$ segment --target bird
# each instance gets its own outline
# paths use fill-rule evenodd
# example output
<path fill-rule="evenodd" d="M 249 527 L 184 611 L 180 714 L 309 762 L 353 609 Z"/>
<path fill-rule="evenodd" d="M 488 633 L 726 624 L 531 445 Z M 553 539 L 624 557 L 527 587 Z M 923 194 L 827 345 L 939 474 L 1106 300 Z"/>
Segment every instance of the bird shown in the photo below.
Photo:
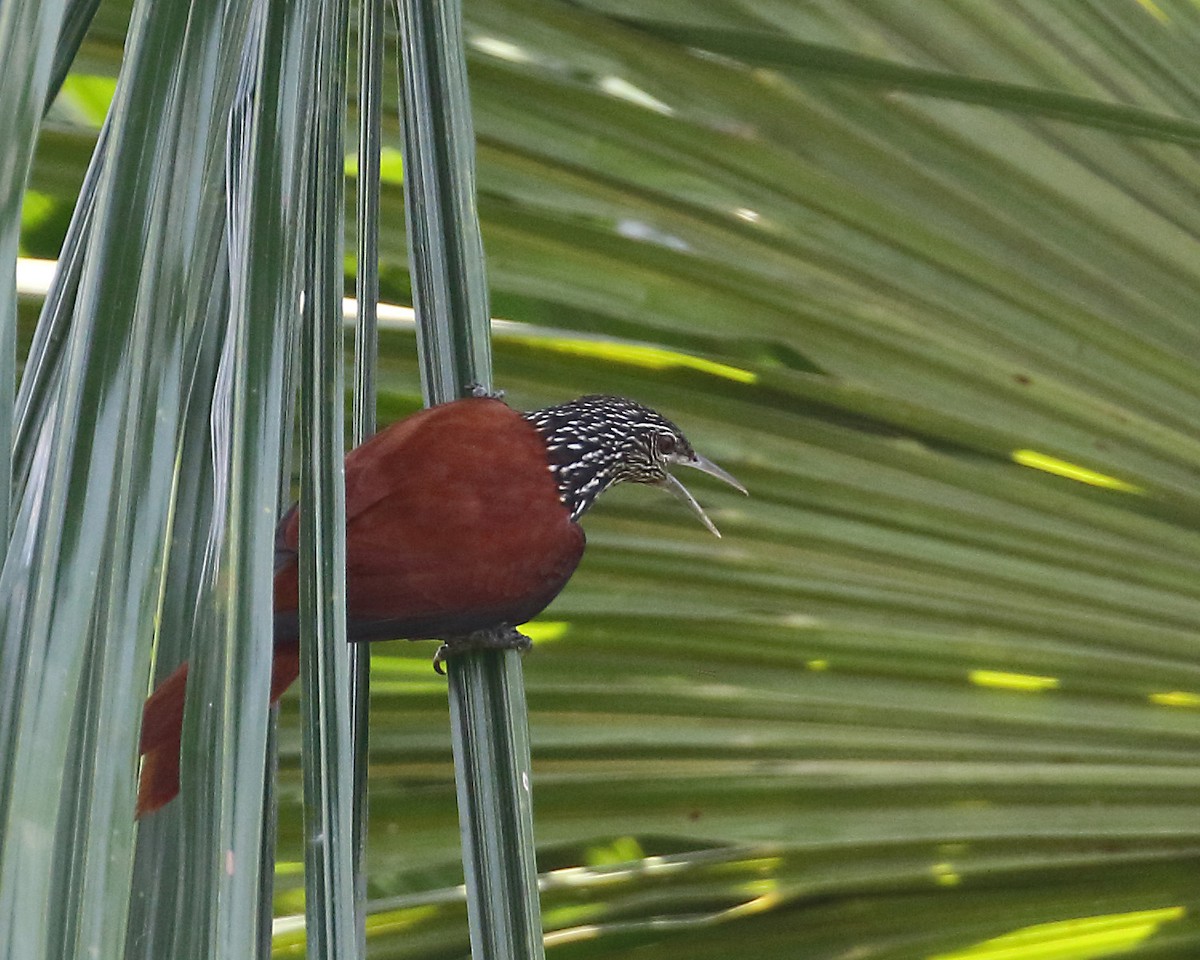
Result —
<path fill-rule="evenodd" d="M 730 474 L 694 450 L 678 426 L 657 411 L 621 396 L 593 395 L 529 412 L 516 411 L 496 395 L 468 397 L 426 408 L 387 427 L 345 456 L 347 638 L 354 643 L 385 639 L 442 640 L 434 664 L 471 649 L 503 647 L 526 648 L 529 641 L 514 628 L 542 612 L 565 586 L 581 560 L 586 540 L 580 520 L 602 493 L 621 482 L 657 485 L 679 497 L 714 535 L 721 536 L 696 499 L 667 469 L 680 464 L 707 473 L 746 494 L 745 488 Z M 186 661 L 154 690 L 144 705 L 140 745 L 142 759 L 136 813 L 139 818 L 162 807 L 179 793 L 180 745 L 188 669 Z M 274 704 L 299 674 L 298 613 L 298 508 L 293 506 L 278 524 L 275 548 L 274 601 L 274 651 L 269 700 Z"/>

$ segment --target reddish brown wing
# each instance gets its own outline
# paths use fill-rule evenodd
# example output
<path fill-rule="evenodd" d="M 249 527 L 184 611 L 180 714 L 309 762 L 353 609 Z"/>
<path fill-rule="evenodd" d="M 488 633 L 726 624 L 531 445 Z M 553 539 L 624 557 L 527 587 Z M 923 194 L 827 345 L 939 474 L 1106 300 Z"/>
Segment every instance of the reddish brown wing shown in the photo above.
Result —
<path fill-rule="evenodd" d="M 582 556 L 585 535 L 560 503 L 541 437 L 520 415 L 496 399 L 467 399 L 424 410 L 380 433 L 348 456 L 346 463 L 347 515 L 347 605 L 351 639 L 440 637 L 504 623 L 519 624 L 540 612 L 565 585 Z M 276 577 L 276 613 L 288 615 L 296 609 L 296 568 L 294 560 L 281 567 Z M 299 524 L 293 515 L 284 531 L 284 546 L 294 552 Z"/>

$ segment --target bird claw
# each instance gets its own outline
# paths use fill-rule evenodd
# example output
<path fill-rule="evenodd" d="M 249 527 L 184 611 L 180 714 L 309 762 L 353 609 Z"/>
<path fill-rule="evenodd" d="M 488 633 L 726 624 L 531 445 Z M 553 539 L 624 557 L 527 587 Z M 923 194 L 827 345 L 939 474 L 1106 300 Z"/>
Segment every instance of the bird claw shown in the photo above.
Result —
<path fill-rule="evenodd" d="M 477 398 L 481 398 L 503 400 L 506 392 L 502 390 L 496 391 L 491 390 L 482 384 L 477 382 L 473 382 L 466 385 L 466 389 L 471 397 Z"/>
<path fill-rule="evenodd" d="M 445 675 L 444 665 L 450 657 L 472 652 L 491 650 L 516 650 L 523 653 L 532 648 L 532 640 L 513 627 L 505 626 L 476 631 L 461 636 L 448 638 L 441 643 L 433 658 L 433 669 L 440 675 Z"/>
<path fill-rule="evenodd" d="M 441 676 L 446 676 L 444 665 L 451 654 L 451 650 L 450 645 L 443 641 L 439 646 L 434 656 L 432 663 L 433 668 L 436 673 Z"/>

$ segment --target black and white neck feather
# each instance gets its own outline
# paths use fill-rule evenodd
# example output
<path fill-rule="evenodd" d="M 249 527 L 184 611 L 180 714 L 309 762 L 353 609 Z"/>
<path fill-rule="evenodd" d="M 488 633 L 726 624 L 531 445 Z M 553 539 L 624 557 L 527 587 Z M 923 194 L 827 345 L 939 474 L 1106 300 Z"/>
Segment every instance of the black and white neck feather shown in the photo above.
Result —
<path fill-rule="evenodd" d="M 695 452 L 677 425 L 652 409 L 623 397 L 591 395 L 567 403 L 523 414 L 545 440 L 549 467 L 558 486 L 559 496 L 573 520 L 579 520 L 601 494 L 616 483 L 626 481 L 662 485 L 684 499 L 713 533 L 720 535 L 691 495 L 667 470 L 668 463 L 688 465 L 714 475 L 745 493 L 744 489 L 733 477 Z"/>

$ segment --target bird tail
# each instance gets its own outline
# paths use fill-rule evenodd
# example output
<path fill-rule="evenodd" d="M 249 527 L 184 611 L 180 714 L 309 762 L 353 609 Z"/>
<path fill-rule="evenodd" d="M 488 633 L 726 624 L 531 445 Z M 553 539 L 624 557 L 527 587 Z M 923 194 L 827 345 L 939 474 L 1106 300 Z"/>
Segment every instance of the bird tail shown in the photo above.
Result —
<path fill-rule="evenodd" d="M 186 661 L 159 685 L 144 704 L 140 748 L 143 758 L 140 773 L 136 812 L 138 818 L 158 810 L 176 796 L 180 789 L 180 748 L 188 672 Z M 273 705 L 299 674 L 298 643 L 282 643 L 275 646 L 271 682 L 270 701 Z"/>
<path fill-rule="evenodd" d="M 179 753 L 188 670 L 186 661 L 156 688 L 144 704 L 140 746 L 140 752 L 144 755 L 140 775 L 136 814 L 138 818 L 161 807 L 179 793 Z"/>

